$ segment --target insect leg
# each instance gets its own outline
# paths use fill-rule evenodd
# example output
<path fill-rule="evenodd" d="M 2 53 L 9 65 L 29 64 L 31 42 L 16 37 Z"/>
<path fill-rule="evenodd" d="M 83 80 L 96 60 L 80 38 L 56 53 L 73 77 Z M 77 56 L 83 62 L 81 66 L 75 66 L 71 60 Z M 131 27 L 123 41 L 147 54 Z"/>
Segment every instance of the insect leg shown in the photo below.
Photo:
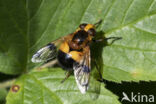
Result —
<path fill-rule="evenodd" d="M 93 42 L 99 42 L 106 41 L 110 39 L 114 39 L 113 40 L 110 44 L 114 43 L 116 40 L 122 39 L 122 37 L 109 37 L 107 38 L 103 38 L 95 40 L 93 38 Z"/>
<path fill-rule="evenodd" d="M 102 23 L 102 19 L 99 20 L 99 21 L 94 24 L 95 28 L 98 28 L 101 23 Z"/>
<path fill-rule="evenodd" d="M 65 78 L 60 82 L 62 83 L 67 79 L 69 78 L 72 73 L 72 71 L 67 71 Z"/>
<path fill-rule="evenodd" d="M 104 82 L 104 80 L 101 73 L 99 69 L 100 69 L 97 64 L 95 60 L 93 59 L 95 66 L 97 70 L 100 77 L 101 78 L 96 80 L 99 80 L 97 81 Z"/>
<path fill-rule="evenodd" d="M 49 62 L 39 67 L 38 69 L 41 69 L 51 67 L 57 63 L 57 62 L 56 58 L 55 60 Z"/>
<path fill-rule="evenodd" d="M 105 40 L 113 39 L 111 43 L 109 44 L 113 44 L 116 40 L 119 40 L 123 38 L 121 37 L 107 37 L 109 38 L 105 38 Z"/>

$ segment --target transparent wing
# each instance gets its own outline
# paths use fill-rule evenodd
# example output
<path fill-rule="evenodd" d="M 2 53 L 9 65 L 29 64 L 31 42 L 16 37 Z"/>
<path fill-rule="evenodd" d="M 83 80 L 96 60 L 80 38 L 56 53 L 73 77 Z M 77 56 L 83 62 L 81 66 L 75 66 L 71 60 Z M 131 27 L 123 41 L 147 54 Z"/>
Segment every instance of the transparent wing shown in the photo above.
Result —
<path fill-rule="evenodd" d="M 74 72 L 74 74 L 76 82 L 78 87 L 81 92 L 81 93 L 85 94 L 88 89 L 89 85 L 89 79 L 91 68 L 91 62 L 90 64 L 91 60 L 90 55 L 90 49 L 88 45 L 86 49 L 85 47 L 85 52 L 84 56 L 79 63 L 75 63 L 74 68 L 73 66 Z"/>
<path fill-rule="evenodd" d="M 56 51 L 57 51 L 56 47 L 54 43 L 49 43 L 49 44 L 37 51 L 32 57 L 31 61 L 35 63 L 42 62 L 44 62 L 52 59 L 56 57 Z"/>
<path fill-rule="evenodd" d="M 57 47 L 64 41 L 68 41 L 66 40 L 70 39 L 70 36 L 71 38 L 73 34 L 68 34 L 70 35 L 67 35 L 52 42 L 48 44 L 44 47 L 37 51 L 32 57 L 31 61 L 35 63 L 41 62 L 45 62 L 51 60 L 55 58 L 57 54 L 57 48 L 55 47 Z"/>

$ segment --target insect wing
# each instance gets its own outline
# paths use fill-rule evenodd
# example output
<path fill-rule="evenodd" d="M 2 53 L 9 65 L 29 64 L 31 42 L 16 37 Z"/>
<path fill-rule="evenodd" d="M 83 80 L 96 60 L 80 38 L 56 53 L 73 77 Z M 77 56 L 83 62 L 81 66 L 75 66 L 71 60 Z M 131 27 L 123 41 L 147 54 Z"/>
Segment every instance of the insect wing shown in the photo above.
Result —
<path fill-rule="evenodd" d="M 75 63 L 73 70 L 74 68 L 74 74 L 77 85 L 82 94 L 85 94 L 88 89 L 89 85 L 89 80 L 91 68 L 90 60 L 91 62 L 90 55 L 90 50 L 88 46 L 88 50 L 86 47 L 87 50 L 84 56 L 79 63 Z"/>
<path fill-rule="evenodd" d="M 37 51 L 32 57 L 31 61 L 35 63 L 42 62 L 44 62 L 52 59 L 56 57 L 56 51 L 57 51 L 56 47 L 54 43 L 49 43 L 49 44 Z"/>
<path fill-rule="evenodd" d="M 47 45 L 36 52 L 32 57 L 31 61 L 35 63 L 41 62 L 45 62 L 51 60 L 55 58 L 57 54 L 57 48 L 55 47 L 57 47 L 64 41 L 66 41 L 71 38 L 73 34 L 68 34 L 70 35 L 67 35 L 52 42 Z"/>

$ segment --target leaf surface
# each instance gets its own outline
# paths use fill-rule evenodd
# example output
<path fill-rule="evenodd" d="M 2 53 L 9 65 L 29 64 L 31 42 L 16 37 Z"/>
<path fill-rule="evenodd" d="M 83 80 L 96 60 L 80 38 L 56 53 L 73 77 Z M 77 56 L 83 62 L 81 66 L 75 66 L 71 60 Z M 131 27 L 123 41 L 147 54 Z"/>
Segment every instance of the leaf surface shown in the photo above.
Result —
<path fill-rule="evenodd" d="M 120 104 L 115 95 L 114 95 L 106 89 L 105 89 L 103 83 L 100 87 L 100 94 L 92 92 L 94 91 L 89 91 L 85 94 L 80 93 L 79 89 L 77 87 L 74 77 L 72 76 L 67 80 L 63 83 L 61 83 L 61 82 L 65 76 L 64 75 L 64 71 L 61 70 L 63 69 L 54 69 L 49 72 L 45 71 L 38 72 L 34 72 L 27 75 L 24 75 L 17 80 L 14 84 L 13 86 L 18 86 L 21 88 L 16 92 L 14 91 L 12 87 L 7 97 L 7 104 L 89 104 L 87 103 L 94 104 Z M 99 82 L 96 83 L 100 84 Z"/>
<path fill-rule="evenodd" d="M 102 18 L 103 21 L 96 31 L 101 34 L 101 36 L 109 37 L 113 36 L 118 37 L 122 37 L 122 39 L 116 41 L 110 45 L 112 40 L 107 41 L 108 45 L 102 44 L 100 45 L 96 44 L 97 48 L 93 48 L 92 55 L 95 55 L 102 70 L 103 77 L 108 80 L 117 82 L 126 81 L 152 80 L 156 80 L 156 60 L 155 62 L 156 56 L 156 0 L 0 0 L 0 72 L 11 74 L 20 74 L 24 72 L 28 72 L 37 66 L 31 62 L 32 55 L 39 49 L 48 43 L 58 38 L 74 32 L 80 23 L 95 23 Z M 77 89 L 75 82 L 72 78 L 62 86 L 59 82 L 59 76 L 62 76 L 63 72 L 59 70 L 55 81 L 51 81 L 55 75 L 50 72 L 37 72 L 26 74 L 19 78 L 16 82 L 22 88 L 16 93 L 10 92 L 7 98 L 7 104 L 36 103 L 47 103 L 51 102 L 56 103 L 78 103 L 78 101 L 83 101 L 79 103 L 89 102 L 89 94 L 82 96 Z M 118 102 L 114 96 L 102 86 L 97 102 L 100 102 L 108 104 L 115 104 Z M 50 78 L 46 81 L 49 76 Z"/>

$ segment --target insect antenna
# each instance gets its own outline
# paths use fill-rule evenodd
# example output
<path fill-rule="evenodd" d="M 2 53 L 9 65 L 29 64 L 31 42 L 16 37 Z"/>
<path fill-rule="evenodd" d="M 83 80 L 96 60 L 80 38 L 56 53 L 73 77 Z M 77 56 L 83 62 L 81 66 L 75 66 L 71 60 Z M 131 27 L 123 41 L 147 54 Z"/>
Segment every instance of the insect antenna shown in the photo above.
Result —
<path fill-rule="evenodd" d="M 102 23 L 102 19 L 99 20 L 99 21 L 94 24 L 95 28 L 99 28 L 97 27 Z"/>
<path fill-rule="evenodd" d="M 106 40 L 113 39 L 111 43 L 109 44 L 113 44 L 116 40 L 119 40 L 123 38 L 121 37 L 110 37 L 103 39 Z"/>

